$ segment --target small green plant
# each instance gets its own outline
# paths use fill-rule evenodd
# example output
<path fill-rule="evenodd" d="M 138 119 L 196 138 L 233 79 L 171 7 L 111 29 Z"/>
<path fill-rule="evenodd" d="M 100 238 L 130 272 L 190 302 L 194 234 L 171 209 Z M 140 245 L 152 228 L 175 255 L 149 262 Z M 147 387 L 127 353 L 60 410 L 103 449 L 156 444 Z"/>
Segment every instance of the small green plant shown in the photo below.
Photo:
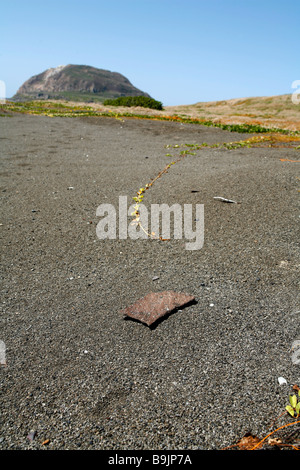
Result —
<path fill-rule="evenodd" d="M 298 398 L 296 394 L 294 394 L 289 396 L 289 402 L 290 404 L 286 406 L 286 410 L 293 418 L 296 414 L 296 417 L 299 417 L 300 413 L 300 389 L 298 392 Z"/>
<path fill-rule="evenodd" d="M 133 199 L 136 203 L 134 207 L 134 212 L 130 215 L 135 216 L 135 221 L 139 222 L 140 213 L 139 212 L 139 207 L 142 202 L 146 188 L 147 190 L 149 186 L 150 185 L 146 184 L 145 188 L 140 188 L 138 192 L 136 197 L 133 197 Z"/>

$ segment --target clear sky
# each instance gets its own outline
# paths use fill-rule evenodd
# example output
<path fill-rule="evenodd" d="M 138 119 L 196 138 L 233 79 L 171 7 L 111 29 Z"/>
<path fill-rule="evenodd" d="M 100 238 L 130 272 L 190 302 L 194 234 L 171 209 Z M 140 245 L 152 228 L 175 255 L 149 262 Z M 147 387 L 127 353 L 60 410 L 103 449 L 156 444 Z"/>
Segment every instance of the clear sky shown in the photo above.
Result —
<path fill-rule="evenodd" d="M 6 97 L 11 97 L 25 80 L 51 67 L 70 64 L 88 65 L 118 72 L 126 76 L 133 85 L 160 101 L 166 106 L 252 96 L 266 96 L 293 93 L 292 82 L 300 79 L 300 4 L 294 0 L 87 0 L 0 0 L 0 79 L 6 83 Z"/>

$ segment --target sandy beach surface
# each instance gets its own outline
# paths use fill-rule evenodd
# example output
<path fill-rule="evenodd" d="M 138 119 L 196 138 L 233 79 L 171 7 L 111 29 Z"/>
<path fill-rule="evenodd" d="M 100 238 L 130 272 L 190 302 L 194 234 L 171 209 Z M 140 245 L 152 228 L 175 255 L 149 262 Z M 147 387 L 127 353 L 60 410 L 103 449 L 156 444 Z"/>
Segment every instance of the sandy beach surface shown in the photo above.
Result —
<path fill-rule="evenodd" d="M 98 206 L 106 203 L 118 208 L 119 196 L 128 196 L 128 207 L 137 191 L 151 181 L 170 162 L 177 159 L 186 144 L 233 142 L 250 136 L 197 125 L 124 118 L 55 118 L 17 114 L 0 118 L 1 166 L 1 322 L 0 339 L 5 346 L 5 363 L 1 368 L 1 404 L 0 449 L 16 449 L 195 450 L 218 450 L 235 443 L 247 433 L 264 438 L 273 421 L 284 411 L 292 385 L 300 383 L 299 355 L 295 358 L 294 344 L 299 338 L 299 162 L 299 150 L 287 148 L 243 148 L 232 150 L 206 147 L 187 155 L 175 164 L 145 192 L 144 204 L 150 209 L 151 204 L 202 204 L 204 208 L 204 246 L 198 250 L 186 250 L 186 240 L 99 239 L 96 234 Z M 149 293 L 168 290 L 194 295 L 197 302 L 174 313 L 152 329 L 139 322 L 124 319 L 120 311 Z M 225 203 L 215 197 L 227 198 L 240 203 Z M 278 377 L 285 377 L 287 385 L 279 385 Z M 286 422 L 285 416 L 277 424 Z"/>

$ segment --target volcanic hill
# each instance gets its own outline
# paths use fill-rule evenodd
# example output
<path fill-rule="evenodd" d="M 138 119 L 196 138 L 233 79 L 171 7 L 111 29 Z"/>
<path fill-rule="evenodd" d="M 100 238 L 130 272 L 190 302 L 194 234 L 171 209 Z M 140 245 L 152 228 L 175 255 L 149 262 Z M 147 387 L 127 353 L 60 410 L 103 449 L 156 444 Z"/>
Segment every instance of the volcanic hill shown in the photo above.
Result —
<path fill-rule="evenodd" d="M 133 86 L 126 77 L 119 73 L 84 65 L 62 65 L 55 68 L 50 68 L 43 72 L 30 78 L 18 89 L 17 93 L 13 96 L 12 100 L 17 101 L 44 99 L 62 99 L 71 101 L 94 102 L 102 102 L 106 99 L 111 98 L 117 98 L 121 96 L 143 96 L 150 97 L 148 94 Z"/>

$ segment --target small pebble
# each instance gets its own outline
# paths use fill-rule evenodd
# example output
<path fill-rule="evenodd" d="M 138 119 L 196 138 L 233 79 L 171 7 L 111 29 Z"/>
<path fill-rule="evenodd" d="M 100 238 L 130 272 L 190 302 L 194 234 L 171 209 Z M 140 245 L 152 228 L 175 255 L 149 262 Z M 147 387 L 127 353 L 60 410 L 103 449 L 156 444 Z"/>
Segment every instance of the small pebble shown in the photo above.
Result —
<path fill-rule="evenodd" d="M 279 385 L 287 384 L 286 378 L 285 380 L 283 377 L 279 377 L 278 379 Z"/>
<path fill-rule="evenodd" d="M 36 435 L 36 431 L 32 431 L 28 434 L 27 438 L 31 441 L 33 441 Z"/>

